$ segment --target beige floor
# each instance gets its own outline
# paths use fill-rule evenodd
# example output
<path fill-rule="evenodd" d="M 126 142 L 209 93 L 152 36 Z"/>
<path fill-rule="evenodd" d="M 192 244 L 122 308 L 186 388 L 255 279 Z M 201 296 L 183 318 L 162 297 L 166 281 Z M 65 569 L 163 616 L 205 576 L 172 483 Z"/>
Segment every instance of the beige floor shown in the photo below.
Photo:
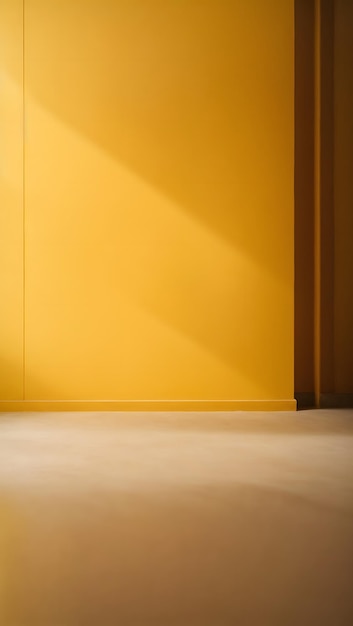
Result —
<path fill-rule="evenodd" d="M 0 414 L 0 626 L 219 626 L 228 625 L 251 626 L 349 626 L 353 624 L 353 410 L 291 413 L 183 414 Z"/>

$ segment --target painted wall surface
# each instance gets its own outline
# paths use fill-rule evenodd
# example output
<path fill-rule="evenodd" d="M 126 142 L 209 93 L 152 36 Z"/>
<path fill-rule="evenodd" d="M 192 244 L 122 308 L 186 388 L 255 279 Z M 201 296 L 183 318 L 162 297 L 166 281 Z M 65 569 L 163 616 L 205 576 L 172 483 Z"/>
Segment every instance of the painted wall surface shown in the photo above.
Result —
<path fill-rule="evenodd" d="M 0 4 L 0 400 L 22 399 L 23 387 L 23 206 L 23 44 L 22 0 L 2 0 Z"/>
<path fill-rule="evenodd" d="M 314 391 L 314 225 L 314 112 L 315 108 L 314 95 L 314 42 L 315 4 L 314 0 L 296 0 L 295 5 L 295 195 L 295 353 L 295 392 L 309 393 Z"/>
<path fill-rule="evenodd" d="M 335 293 L 334 304 L 335 318 L 334 335 L 335 391 L 343 393 L 353 393 L 353 247 L 352 243 L 353 229 L 353 87 L 352 63 L 353 59 L 353 41 L 352 37 L 353 21 L 353 3 L 346 0 L 335 0 L 334 80 L 334 104 L 335 108 L 334 129 L 334 162 L 335 224 Z"/>
<path fill-rule="evenodd" d="M 32 400 L 291 400 L 293 396 L 293 187 L 294 183 L 293 4 L 291 0 L 214 1 L 102 0 L 25 0 L 25 399 Z"/>
<path fill-rule="evenodd" d="M 321 402 L 329 406 L 346 406 L 352 402 L 349 396 L 353 391 L 353 250 L 351 242 L 353 229 L 353 192 L 352 177 L 353 155 L 353 81 L 351 69 L 353 54 L 352 32 L 353 24 L 353 4 L 347 0 L 322 0 L 320 4 L 320 19 L 313 0 L 295 0 L 296 16 L 295 163 L 295 361 L 295 390 L 300 393 L 313 391 L 315 387 Z M 315 34 L 320 31 L 320 57 L 314 60 Z M 318 169 L 313 173 L 314 156 L 313 141 L 317 129 L 320 135 L 315 138 Z M 319 212 L 315 214 L 314 189 L 319 206 Z M 314 324 L 313 306 L 314 294 L 316 303 Z M 317 375 L 315 386 L 312 378 L 314 369 Z M 313 244 L 320 239 L 320 250 Z M 312 349 L 315 342 L 315 356 Z"/>

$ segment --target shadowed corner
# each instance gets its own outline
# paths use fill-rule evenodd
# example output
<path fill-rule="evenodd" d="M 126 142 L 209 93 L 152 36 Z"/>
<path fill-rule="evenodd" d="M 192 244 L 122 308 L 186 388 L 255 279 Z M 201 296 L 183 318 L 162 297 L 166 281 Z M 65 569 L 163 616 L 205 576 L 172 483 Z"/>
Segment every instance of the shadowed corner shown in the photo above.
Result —
<path fill-rule="evenodd" d="M 0 359 L 0 419 L 4 419 L 3 411 L 5 412 L 9 411 L 12 404 L 16 405 L 21 412 L 21 402 L 31 399 L 25 389 L 33 387 L 37 390 L 38 398 L 54 397 L 57 392 L 50 384 L 48 380 L 38 379 L 38 377 L 27 371 L 24 377 L 22 357 L 17 362 L 13 359 L 2 357 Z M 16 414 L 11 414 L 11 419 L 15 418 Z"/>

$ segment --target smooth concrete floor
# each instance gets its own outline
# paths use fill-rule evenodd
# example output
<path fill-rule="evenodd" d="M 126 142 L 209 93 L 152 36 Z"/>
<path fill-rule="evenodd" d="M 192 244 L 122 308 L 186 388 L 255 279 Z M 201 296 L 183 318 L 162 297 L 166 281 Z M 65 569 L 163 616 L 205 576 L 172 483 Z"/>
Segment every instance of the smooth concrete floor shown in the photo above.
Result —
<path fill-rule="evenodd" d="M 353 622 L 353 411 L 324 410 L 295 413 L 187 413 L 180 414 L 92 413 L 0 414 L 0 626 L 249 626 L 351 626 Z"/>

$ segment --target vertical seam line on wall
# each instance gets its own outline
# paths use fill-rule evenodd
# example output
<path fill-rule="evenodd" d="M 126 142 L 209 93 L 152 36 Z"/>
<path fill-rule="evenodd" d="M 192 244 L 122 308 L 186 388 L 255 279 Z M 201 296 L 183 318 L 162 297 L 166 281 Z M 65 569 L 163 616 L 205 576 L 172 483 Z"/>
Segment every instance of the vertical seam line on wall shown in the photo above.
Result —
<path fill-rule="evenodd" d="M 22 90 L 23 94 L 22 105 L 23 109 L 22 112 L 23 116 L 22 123 L 22 156 L 23 160 L 22 167 L 22 174 L 23 178 L 22 187 L 23 232 L 22 234 L 23 240 L 23 297 L 22 295 L 23 303 L 22 302 L 23 310 L 23 400 L 26 400 L 25 379 L 25 333 L 26 329 L 25 318 L 25 299 L 26 295 L 25 274 L 26 267 L 25 260 L 25 196 L 25 0 L 23 0 L 22 9 L 22 77 L 23 81 Z"/>
<path fill-rule="evenodd" d="M 334 209 L 334 57 L 334 0 L 321 0 L 325 13 L 321 17 L 321 23 L 324 27 L 324 38 L 321 43 L 321 52 L 322 56 L 321 67 L 321 115 L 323 119 L 321 126 L 321 164 L 322 172 L 320 184 L 321 204 L 320 210 L 321 218 L 320 230 L 321 246 L 320 256 L 321 270 L 321 329 L 320 333 L 321 351 L 320 366 L 321 370 L 320 393 L 331 392 L 335 391 L 334 344 Z"/>
<path fill-rule="evenodd" d="M 314 69 L 315 73 L 315 90 L 314 94 L 315 100 L 315 161 L 314 165 L 315 169 L 315 175 L 314 228 L 314 376 L 315 404 L 318 408 L 320 401 L 320 389 L 321 369 L 320 365 L 321 357 L 320 353 L 321 349 L 320 341 L 321 331 L 321 269 L 320 265 L 321 253 L 321 221 L 320 217 L 321 201 L 321 126 L 321 0 L 315 0 L 315 37 L 314 41 L 315 49 Z"/>

